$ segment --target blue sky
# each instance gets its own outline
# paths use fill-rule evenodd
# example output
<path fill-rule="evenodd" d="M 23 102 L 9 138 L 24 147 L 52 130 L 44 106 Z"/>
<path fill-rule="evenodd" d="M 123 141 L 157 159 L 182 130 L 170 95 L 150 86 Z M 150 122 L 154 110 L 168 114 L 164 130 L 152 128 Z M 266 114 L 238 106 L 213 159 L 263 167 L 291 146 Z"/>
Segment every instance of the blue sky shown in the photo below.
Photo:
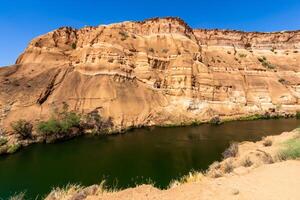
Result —
<path fill-rule="evenodd" d="M 234 29 L 248 31 L 268 31 L 291 30 L 300 29 L 300 0 L 294 0 L 236 0 L 216 1 L 210 0 L 187 0 L 183 1 L 175 0 L 108 0 L 102 1 L 88 0 L 0 0 L 0 66 L 10 65 L 14 63 L 18 56 L 24 49 L 32 38 L 45 33 L 62 26 L 70 26 L 78 28 L 88 25 L 93 25 L 106 24 L 128 20 L 140 20 L 152 17 L 175 16 L 182 17 L 192 28 L 211 28 Z"/>

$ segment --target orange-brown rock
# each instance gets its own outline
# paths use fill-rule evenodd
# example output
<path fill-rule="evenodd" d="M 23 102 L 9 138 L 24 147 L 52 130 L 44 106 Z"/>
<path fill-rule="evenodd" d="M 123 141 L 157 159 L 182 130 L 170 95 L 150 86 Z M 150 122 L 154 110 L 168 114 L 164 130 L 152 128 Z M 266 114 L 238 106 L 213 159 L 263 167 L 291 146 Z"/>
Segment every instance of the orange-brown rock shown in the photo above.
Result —
<path fill-rule="evenodd" d="M 56 107 L 61 106 L 63 102 L 67 102 L 71 109 L 83 113 L 98 109 L 104 117 L 112 117 L 116 129 L 132 126 L 178 123 L 207 120 L 217 115 L 224 117 L 235 117 L 268 112 L 287 113 L 294 112 L 299 109 L 300 85 L 300 31 L 287 31 L 272 33 L 249 33 L 238 31 L 216 30 L 204 30 L 192 29 L 184 22 L 177 18 L 156 18 L 138 22 L 126 22 L 95 27 L 85 27 L 78 30 L 68 27 L 61 28 L 33 39 L 23 53 L 17 60 L 16 65 L 0 68 L 0 114 L 1 126 L 6 128 L 10 122 L 21 118 L 25 118 L 33 121 L 48 118 Z"/>

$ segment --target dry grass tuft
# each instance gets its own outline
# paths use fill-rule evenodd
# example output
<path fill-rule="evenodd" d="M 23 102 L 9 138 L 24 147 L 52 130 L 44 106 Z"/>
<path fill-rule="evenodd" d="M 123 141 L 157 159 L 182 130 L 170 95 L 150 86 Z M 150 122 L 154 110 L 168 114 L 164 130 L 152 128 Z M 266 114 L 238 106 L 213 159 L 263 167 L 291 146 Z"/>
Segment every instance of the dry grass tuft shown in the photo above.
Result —
<path fill-rule="evenodd" d="M 253 163 L 248 155 L 247 157 L 245 157 L 242 161 L 242 166 L 247 167 L 249 167 L 253 165 Z"/>
<path fill-rule="evenodd" d="M 20 192 L 20 193 L 14 195 L 8 198 L 8 200 L 25 200 L 25 193 L 24 192 Z"/>
<path fill-rule="evenodd" d="M 229 148 L 224 151 L 222 155 L 223 155 L 224 159 L 232 157 L 236 157 L 238 154 L 238 150 L 239 146 L 238 148 L 238 143 L 234 142 L 230 144 Z"/>
<path fill-rule="evenodd" d="M 224 173 L 231 173 L 232 172 L 234 168 L 232 160 L 227 160 L 229 161 L 224 162 L 223 169 Z"/>
<path fill-rule="evenodd" d="M 271 139 L 264 139 L 263 144 L 266 148 L 267 147 L 272 146 L 273 143 Z"/>

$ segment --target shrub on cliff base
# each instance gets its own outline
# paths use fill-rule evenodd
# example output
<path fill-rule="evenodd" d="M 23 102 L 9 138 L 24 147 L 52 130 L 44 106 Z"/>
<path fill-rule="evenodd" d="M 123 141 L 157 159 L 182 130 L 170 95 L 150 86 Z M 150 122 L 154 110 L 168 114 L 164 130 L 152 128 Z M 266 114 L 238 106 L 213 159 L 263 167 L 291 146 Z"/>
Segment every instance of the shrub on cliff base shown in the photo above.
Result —
<path fill-rule="evenodd" d="M 11 123 L 11 126 L 14 132 L 18 134 L 23 138 L 25 139 L 26 138 L 31 137 L 32 129 L 33 127 L 31 123 L 25 120 L 21 119 L 15 122 Z"/>
<path fill-rule="evenodd" d="M 210 121 L 210 124 L 217 125 L 218 125 L 222 124 L 221 118 L 218 116 L 213 117 Z"/>
<path fill-rule="evenodd" d="M 66 112 L 62 114 L 61 115 L 61 116 L 57 118 L 53 117 L 51 118 L 47 121 L 43 121 L 39 123 L 37 128 L 40 133 L 43 134 L 47 135 L 60 134 L 66 134 L 70 132 L 72 127 L 80 127 L 80 116 L 77 114 L 73 112 Z"/>
<path fill-rule="evenodd" d="M 8 141 L 6 138 L 2 137 L 0 137 L 0 146 L 5 145 Z"/>
<path fill-rule="evenodd" d="M 21 144 L 17 143 L 15 144 L 13 144 L 8 147 L 7 152 L 7 153 L 12 154 L 16 152 L 21 148 Z"/>

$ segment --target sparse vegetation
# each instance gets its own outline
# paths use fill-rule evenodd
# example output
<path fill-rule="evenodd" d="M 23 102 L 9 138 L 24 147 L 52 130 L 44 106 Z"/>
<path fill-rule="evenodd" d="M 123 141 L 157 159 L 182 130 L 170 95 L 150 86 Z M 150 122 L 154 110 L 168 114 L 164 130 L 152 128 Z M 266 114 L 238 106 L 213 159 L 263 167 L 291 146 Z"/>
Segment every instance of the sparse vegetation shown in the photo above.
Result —
<path fill-rule="evenodd" d="M 57 187 L 52 189 L 52 190 L 48 196 L 49 199 L 65 199 L 66 197 L 75 195 L 81 192 L 85 192 L 83 193 L 88 194 L 92 191 L 92 194 L 95 195 L 99 195 L 105 191 L 108 192 L 113 192 L 117 191 L 114 189 L 110 189 L 110 190 L 105 187 L 105 181 L 102 181 L 99 185 L 95 185 L 85 188 L 83 186 L 76 184 L 69 184 L 66 186 L 62 188 Z"/>
<path fill-rule="evenodd" d="M 68 134 L 66 133 L 70 132 L 71 128 L 78 127 L 80 126 L 80 116 L 73 112 L 69 112 L 71 113 L 67 113 L 61 118 L 57 118 L 53 117 L 51 118 L 47 121 L 43 121 L 38 124 L 38 131 L 43 134 L 47 135 L 60 134 Z"/>
<path fill-rule="evenodd" d="M 253 163 L 248 155 L 247 157 L 245 157 L 242 161 L 242 166 L 247 167 L 249 167 L 253 165 Z"/>
<path fill-rule="evenodd" d="M 250 121 L 254 120 L 267 119 L 277 119 L 281 117 L 278 115 L 271 115 L 268 113 L 264 113 L 266 114 L 256 114 L 252 115 L 239 118 L 238 120 L 243 121 Z"/>
<path fill-rule="evenodd" d="M 23 192 L 19 192 L 21 193 L 15 194 L 12 196 L 7 199 L 9 200 L 25 200 L 25 193 Z"/>
<path fill-rule="evenodd" d="M 296 50 L 294 51 L 292 52 L 294 53 L 298 53 L 298 51 Z"/>
<path fill-rule="evenodd" d="M 300 111 L 296 111 L 296 118 L 299 119 L 300 119 Z"/>
<path fill-rule="evenodd" d="M 262 56 L 264 57 L 259 57 L 258 60 L 263 66 L 269 69 L 273 69 L 276 67 L 268 61 L 267 61 L 266 57 Z"/>
<path fill-rule="evenodd" d="M 278 156 L 280 160 L 282 160 L 295 159 L 300 158 L 300 136 L 293 138 L 287 141 L 283 144 L 284 148 L 283 149 L 279 151 Z"/>
<path fill-rule="evenodd" d="M 63 110 L 61 113 L 57 113 L 48 120 L 39 122 L 37 128 L 39 133 L 46 135 L 65 134 L 69 133 L 70 132 L 72 128 L 79 128 L 80 126 L 80 122 L 81 116 L 74 112 L 69 112 L 68 109 L 68 105 L 64 104 Z"/>
<path fill-rule="evenodd" d="M 282 84 L 286 83 L 286 80 L 282 78 L 281 77 L 278 81 Z"/>
<path fill-rule="evenodd" d="M 222 124 L 221 118 L 218 116 L 216 116 L 212 118 L 209 123 L 214 125 L 218 125 Z"/>
<path fill-rule="evenodd" d="M 76 43 L 72 43 L 71 47 L 73 48 L 71 49 L 76 49 L 77 46 Z"/>
<path fill-rule="evenodd" d="M 33 125 L 28 121 L 21 119 L 15 122 L 11 123 L 11 126 L 14 132 L 19 135 L 24 139 L 31 137 Z"/>
<path fill-rule="evenodd" d="M 154 49 L 153 48 L 149 48 L 148 51 L 152 53 L 154 53 Z"/>
<path fill-rule="evenodd" d="M 168 53 L 169 49 L 164 49 L 166 48 L 162 49 L 163 54 L 164 53 Z"/>
<path fill-rule="evenodd" d="M 87 129 L 92 131 L 93 134 L 97 134 L 109 132 L 109 130 L 113 125 L 112 119 L 111 117 L 105 120 L 106 119 L 102 118 L 98 111 L 99 110 L 95 110 L 89 113 L 85 116 L 82 119 L 81 125 L 83 129 Z"/>
<path fill-rule="evenodd" d="M 245 46 L 246 50 L 247 49 L 251 48 L 251 44 L 250 43 L 246 43 Z"/>
<path fill-rule="evenodd" d="M 271 139 L 264 139 L 263 144 L 266 148 L 267 147 L 272 146 L 272 142 L 273 143 Z"/>
<path fill-rule="evenodd" d="M 169 187 L 169 188 L 173 188 L 185 183 L 192 183 L 201 182 L 203 179 L 205 175 L 201 172 L 195 171 L 190 172 L 188 175 L 186 175 L 184 176 L 178 180 L 174 180 L 170 182 Z"/>
<path fill-rule="evenodd" d="M 234 168 L 233 164 L 231 160 L 229 160 L 225 162 L 223 167 L 224 167 L 223 171 L 224 169 L 224 173 L 231 173 L 232 172 Z"/>
<path fill-rule="evenodd" d="M 13 144 L 8 147 L 7 152 L 7 153 L 12 154 L 18 151 L 21 147 L 22 146 L 18 143 L 14 144 Z"/>
<path fill-rule="evenodd" d="M 274 54 L 275 52 L 275 48 L 273 47 L 272 46 L 271 50 Z"/>
<path fill-rule="evenodd" d="M 225 150 L 222 154 L 224 158 L 224 159 L 232 157 L 236 157 L 238 153 L 238 143 L 234 142 L 230 144 L 229 148 Z"/>
<path fill-rule="evenodd" d="M 227 51 L 227 54 L 231 54 L 231 51 Z"/>
<path fill-rule="evenodd" d="M 240 53 L 239 56 L 240 58 L 244 58 L 248 56 L 245 54 Z"/>
<path fill-rule="evenodd" d="M 0 137 L 0 146 L 4 145 L 8 142 L 7 138 L 4 137 Z"/>
<path fill-rule="evenodd" d="M 121 39 L 122 41 L 126 40 L 129 36 L 128 36 L 127 32 L 126 32 L 122 30 L 120 32 L 119 30 L 119 34 L 122 36 Z"/>

